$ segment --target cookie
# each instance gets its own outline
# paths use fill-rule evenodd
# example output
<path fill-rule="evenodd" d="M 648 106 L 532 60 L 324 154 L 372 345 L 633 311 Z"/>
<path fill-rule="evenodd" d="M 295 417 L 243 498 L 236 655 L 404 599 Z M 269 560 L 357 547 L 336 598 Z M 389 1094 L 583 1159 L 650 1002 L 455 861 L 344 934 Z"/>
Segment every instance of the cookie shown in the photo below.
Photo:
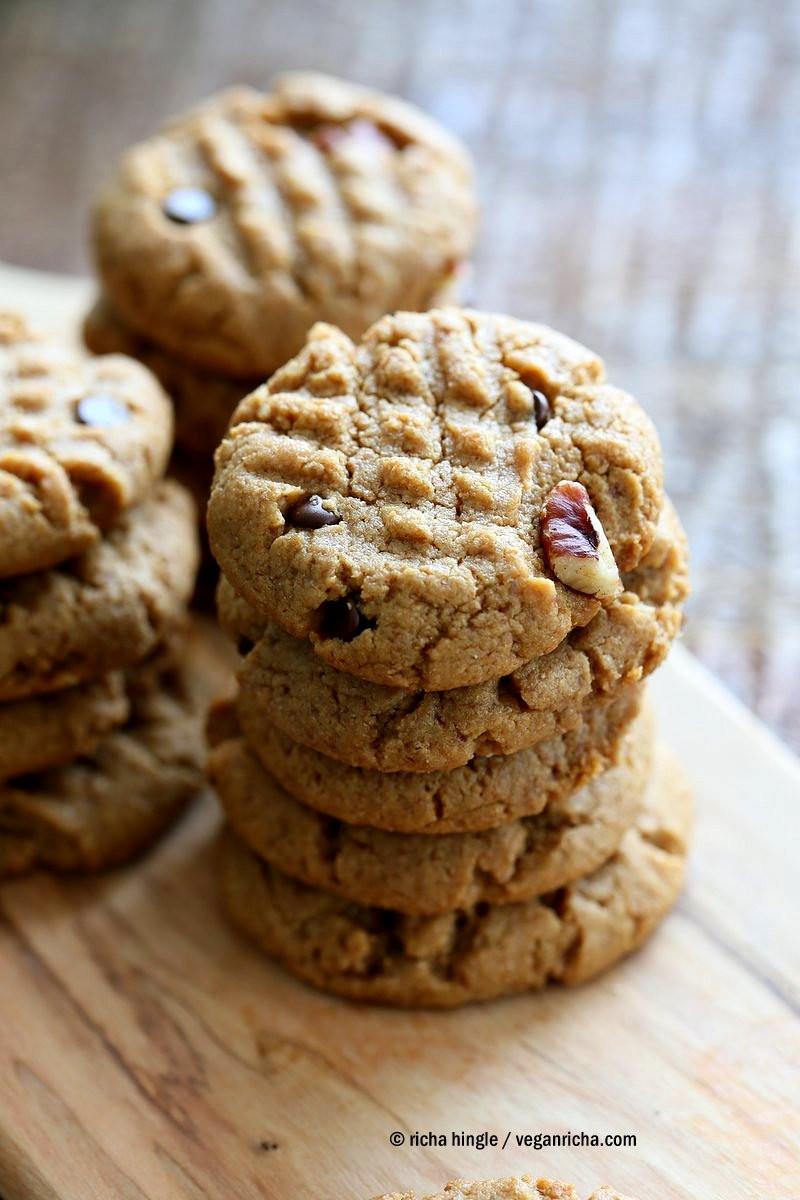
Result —
<path fill-rule="evenodd" d="M 155 481 L 163 475 L 172 442 L 172 412 L 166 396 L 154 378 L 138 363 L 116 356 L 93 359 L 62 344 L 38 337 L 14 314 L 0 313 L 0 577 L 18 576 L 50 567 L 87 550 L 129 508 L 145 498 Z"/>
<path fill-rule="evenodd" d="M 280 76 L 267 94 L 240 86 L 223 92 L 167 124 L 157 135 L 127 151 L 95 205 L 92 226 L 94 254 L 105 294 L 125 323 L 191 364 L 225 375 L 264 378 L 299 349 L 315 319 L 332 321 L 355 337 L 383 313 L 399 308 L 424 309 L 472 251 L 476 219 L 471 166 L 461 144 L 409 104 L 340 80 L 305 72 Z"/>
<path fill-rule="evenodd" d="M 318 987 L 352 999 L 408 1007 L 448 1007 L 545 986 L 549 982 L 577 985 L 601 972 L 642 944 L 674 903 L 683 880 L 691 811 L 691 796 L 679 766 L 667 752 L 660 751 L 640 815 L 612 857 L 594 873 L 547 895 L 515 904 L 495 905 L 484 903 L 432 917 L 409 916 L 391 910 L 358 905 L 293 880 L 259 858 L 233 832 L 227 831 L 221 861 L 221 895 L 232 923 L 297 976 Z"/>
<path fill-rule="evenodd" d="M 673 902 L 681 883 L 690 805 L 686 787 L 674 763 L 662 762 L 655 774 L 643 813 L 614 856 L 594 874 L 547 896 L 516 905 L 482 905 L 437 917 L 411 917 L 380 909 L 362 907 L 296 883 L 261 861 L 230 833 L 223 863 L 223 898 L 234 922 L 298 975 L 322 987 L 353 998 L 400 1005 L 444 1007 L 544 985 L 550 980 L 576 984 L 604 969 L 642 941 Z"/>
<path fill-rule="evenodd" d="M 308 638 L 316 653 L 332 667 L 380 684 L 433 691 L 479 683 L 511 673 L 525 661 L 547 653 L 623 591 L 618 570 L 634 570 L 652 544 L 663 498 L 660 448 L 653 425 L 635 400 L 607 383 L 602 362 L 586 348 L 542 326 L 468 310 L 444 309 L 421 314 L 399 313 L 376 322 L 357 345 L 332 326 L 315 325 L 302 352 L 240 404 L 218 452 L 207 521 L 212 552 L 235 590 L 264 617 L 298 638 Z"/>
<path fill-rule="evenodd" d="M 480 833 L 460 833 L 433 837 L 422 834 L 391 833 L 364 825 L 350 825 L 324 816 L 296 801 L 273 779 L 241 738 L 221 743 L 211 754 L 210 773 L 231 828 L 261 857 L 294 879 L 360 904 L 389 908 L 412 914 L 434 914 L 483 903 L 500 904 L 516 903 L 561 887 L 598 868 L 613 853 L 640 808 L 652 760 L 653 727 L 647 713 L 623 736 L 616 764 L 582 788 L 546 806 L 538 815 L 510 821 Z"/>
<path fill-rule="evenodd" d="M 112 672 L 97 680 L 46 695 L 0 704 L 0 781 L 62 765 L 75 758 L 92 754 L 100 742 L 109 732 L 125 723 L 129 714 L 129 705 L 122 672 Z"/>
<path fill-rule="evenodd" d="M 196 517 L 190 497 L 178 484 L 168 481 L 153 486 L 149 500 L 125 512 L 110 533 L 79 558 L 39 574 L 0 582 L 0 702 L 63 689 L 134 663 L 147 656 L 182 617 L 192 591 L 198 558 Z"/>
<path fill-rule="evenodd" d="M 306 643 L 266 625 L 223 579 L 217 594 L 221 625 L 247 655 L 240 669 L 240 718 L 245 735 L 253 746 L 275 741 L 275 731 L 352 766 L 391 772 L 446 771 L 469 762 L 475 755 L 510 754 L 577 726 L 589 703 L 604 703 L 624 684 L 640 681 L 662 662 L 680 628 L 687 587 L 686 541 L 671 505 L 666 505 L 652 546 L 639 569 L 624 576 L 625 593 L 555 649 L 498 680 L 444 692 L 414 693 L 373 684 L 328 667 Z"/>
<path fill-rule="evenodd" d="M 98 870 L 128 860 L 149 845 L 203 786 L 203 756 L 202 709 L 197 702 L 200 689 L 193 675 L 191 657 L 178 639 L 151 660 L 127 674 L 127 691 L 131 710 L 128 724 L 107 736 L 92 755 L 51 771 L 34 774 L 0 786 L 0 876 L 19 874 L 40 866 L 63 870 Z"/>
<path fill-rule="evenodd" d="M 139 360 L 156 376 L 173 402 L 175 414 L 175 444 L 192 455 L 211 456 L 224 435 L 235 407 L 244 396 L 263 381 L 258 377 L 241 380 L 196 368 L 164 350 L 155 342 L 137 333 L 121 320 L 106 299 L 101 297 L 86 317 L 83 332 L 85 343 L 96 354 L 122 353 Z"/>
<path fill-rule="evenodd" d="M 553 1180 L 524 1175 L 477 1182 L 455 1180 L 447 1183 L 441 1191 L 423 1195 L 410 1191 L 387 1193 L 373 1200 L 580 1200 L 578 1193 L 572 1185 Z M 588 1200 L 634 1200 L 607 1186 L 602 1186 L 590 1196 Z"/>
<path fill-rule="evenodd" d="M 507 755 L 480 756 L 461 767 L 439 772 L 384 772 L 348 766 L 307 748 L 269 727 L 262 727 L 258 741 L 249 741 L 250 748 L 269 773 L 297 800 L 323 814 L 357 825 L 367 825 L 397 833 L 451 834 L 481 831 L 511 820 L 534 815 L 573 792 L 615 763 L 621 738 L 640 710 L 641 688 L 632 686 L 621 688 L 615 699 L 602 707 L 588 702 L 576 728 L 539 741 L 534 747 Z"/>

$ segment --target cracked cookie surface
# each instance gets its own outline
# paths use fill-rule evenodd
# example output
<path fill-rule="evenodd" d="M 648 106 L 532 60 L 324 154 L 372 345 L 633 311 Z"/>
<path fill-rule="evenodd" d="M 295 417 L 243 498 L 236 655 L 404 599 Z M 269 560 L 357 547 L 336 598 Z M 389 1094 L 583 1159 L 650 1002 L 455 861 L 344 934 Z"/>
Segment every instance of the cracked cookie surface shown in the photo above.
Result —
<path fill-rule="evenodd" d="M 555 1180 L 524 1175 L 483 1181 L 454 1180 L 447 1183 L 441 1191 L 424 1195 L 411 1191 L 387 1193 L 373 1200 L 581 1200 L 574 1186 Z M 625 1196 L 608 1186 L 602 1186 L 590 1196 L 588 1200 L 633 1200 L 632 1196 Z"/>
<path fill-rule="evenodd" d="M 296 801 L 271 777 L 242 739 L 227 740 L 211 751 L 210 774 L 231 827 L 258 855 L 292 878 L 355 902 L 415 914 L 434 914 L 482 903 L 514 903 L 557 889 L 598 868 L 615 850 L 640 808 L 652 760 L 653 720 L 646 710 L 622 738 L 614 765 L 581 788 L 548 804 L 538 815 L 509 821 L 479 833 L 457 833 L 441 836 L 395 833 L 330 819 Z"/>
<path fill-rule="evenodd" d="M 158 382 L 140 364 L 118 356 L 92 358 L 63 344 L 36 335 L 16 314 L 0 311 L 0 577 L 18 576 L 50 567 L 85 551 L 129 508 L 144 499 L 155 480 L 162 477 L 172 444 L 172 410 Z"/>
<path fill-rule="evenodd" d="M 622 577 L 627 591 L 550 653 L 523 665 L 502 679 L 447 691 L 410 693 L 402 689 L 384 687 L 335 670 L 320 659 L 306 643 L 266 624 L 223 578 L 218 591 L 218 610 L 223 629 L 248 652 L 239 670 L 240 688 L 239 712 L 243 730 L 253 746 L 275 741 L 275 731 L 351 766 L 388 772 L 443 771 L 465 764 L 476 755 L 510 754 L 577 726 L 588 703 L 605 703 L 622 685 L 639 682 L 662 662 L 681 626 L 683 602 L 688 591 L 686 539 L 671 505 L 666 503 L 651 547 L 637 570 Z"/>
<path fill-rule="evenodd" d="M 322 989 L 354 999 L 405 1007 L 449 1007 L 511 993 L 540 988 L 551 982 L 576 985 L 602 972 L 642 943 L 675 902 L 683 880 L 691 815 L 691 795 L 679 766 L 669 753 L 660 749 L 639 817 L 610 859 L 595 872 L 550 894 L 515 904 L 483 904 L 435 916 L 411 916 L 386 909 L 358 905 L 294 881 L 260 859 L 233 832 L 226 832 L 221 861 L 221 895 L 231 922 L 298 977 Z"/>
<path fill-rule="evenodd" d="M 472 249 L 476 219 L 470 161 L 459 142 L 413 106 L 358 86 L 319 74 L 296 72 L 278 77 L 267 94 L 245 87 L 230 88 L 165 125 L 154 137 L 126 151 L 95 206 L 92 224 L 94 255 L 105 292 L 126 323 L 190 363 L 236 377 L 267 376 L 297 350 L 314 320 L 330 320 L 356 337 L 383 313 L 400 308 L 424 309 Z"/>
<path fill-rule="evenodd" d="M 386 772 L 350 767 L 293 741 L 273 728 L 260 725 L 258 740 L 248 742 L 255 755 L 291 796 L 317 811 L 352 824 L 363 824 L 397 833 L 446 834 L 481 831 L 510 820 L 535 815 L 589 781 L 615 762 L 621 738 L 640 710 L 641 687 L 625 685 L 614 699 L 601 707 L 587 702 L 574 727 L 539 741 L 532 747 L 509 754 L 474 757 L 469 763 L 449 770 L 429 772 Z"/>
<path fill-rule="evenodd" d="M 553 650 L 574 627 L 585 626 L 600 609 L 600 601 L 559 583 L 548 567 L 540 535 L 545 498 L 561 480 L 581 482 L 605 531 L 619 570 L 634 570 L 651 546 L 663 500 L 660 451 L 653 424 L 634 400 L 607 382 L 602 362 L 589 350 L 545 327 L 469 310 L 443 309 L 422 314 L 399 313 L 376 322 L 357 345 L 332 326 L 315 325 L 302 352 L 239 405 L 218 454 L 207 520 L 212 551 L 235 590 L 265 618 L 298 638 L 307 638 L 318 656 L 335 668 L 380 684 L 432 691 L 478 683 L 511 673 L 524 662 Z"/>
<path fill-rule="evenodd" d="M 181 638 L 176 636 L 151 659 L 127 672 L 126 691 L 130 707 L 129 723 L 105 736 L 92 755 L 53 770 L 40 772 L 0 785 L 0 876 L 19 874 L 42 866 L 62 870 L 97 870 L 128 860 L 152 842 L 202 787 L 204 749 L 202 692 Z"/>
<path fill-rule="evenodd" d="M 63 689 L 142 660 L 183 617 L 194 583 L 199 553 L 195 509 L 187 491 L 169 480 L 153 486 L 149 499 L 122 514 L 114 528 L 81 557 L 41 573 L 0 582 L 0 702 Z"/>

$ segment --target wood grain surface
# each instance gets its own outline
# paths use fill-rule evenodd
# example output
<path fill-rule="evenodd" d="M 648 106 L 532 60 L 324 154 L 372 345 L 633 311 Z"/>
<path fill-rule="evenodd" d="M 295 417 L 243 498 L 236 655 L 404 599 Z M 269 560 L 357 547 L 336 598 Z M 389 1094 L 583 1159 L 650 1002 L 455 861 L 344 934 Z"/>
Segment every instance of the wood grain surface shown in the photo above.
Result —
<path fill-rule="evenodd" d="M 639 396 L 657 420 L 665 446 L 669 484 L 691 536 L 695 587 L 685 642 L 756 712 L 796 748 L 800 747 L 800 396 L 794 377 L 800 364 L 800 5 L 794 0 L 386 0 L 362 4 L 317 0 L 139 0 L 133 5 L 96 0 L 4 0 L 0 7 L 0 258 L 49 269 L 84 270 L 86 209 L 115 155 L 173 111 L 237 79 L 260 85 L 281 68 L 304 66 L 337 72 L 405 95 L 426 107 L 466 139 L 478 162 L 485 213 L 475 292 L 480 305 L 543 319 L 585 341 L 607 358 L 616 378 Z"/>
<path fill-rule="evenodd" d="M 583 1197 L 604 1180 L 643 1200 L 796 1200 L 800 1192 L 800 1116 L 796 1105 L 800 1050 L 800 956 L 796 931 L 800 772 L 796 761 L 680 650 L 656 678 L 653 689 L 661 727 L 686 764 L 700 800 L 689 886 L 676 911 L 643 951 L 593 984 L 443 1013 L 406 1013 L 364 1008 L 323 996 L 295 982 L 224 927 L 214 894 L 216 807 L 210 797 L 144 864 L 94 880 L 28 879 L 0 888 L 0 1190 L 6 1200 L 156 1200 L 363 1200 L 387 1189 L 437 1186 L 453 1176 L 483 1177 L 527 1171 L 573 1180 Z M 637 1146 L 528 1149 L 516 1145 L 516 1134 L 634 1134 Z M 412 1146 L 412 1132 L 493 1132 L 501 1144 L 484 1150 Z M 407 1139 L 399 1148 L 389 1143 L 393 1131 Z"/>

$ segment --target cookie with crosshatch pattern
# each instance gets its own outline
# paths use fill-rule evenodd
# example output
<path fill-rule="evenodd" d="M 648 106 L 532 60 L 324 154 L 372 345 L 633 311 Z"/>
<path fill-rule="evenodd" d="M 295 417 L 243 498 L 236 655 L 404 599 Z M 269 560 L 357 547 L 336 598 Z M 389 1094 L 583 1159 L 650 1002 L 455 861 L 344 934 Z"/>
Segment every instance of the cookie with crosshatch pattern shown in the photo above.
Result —
<path fill-rule="evenodd" d="M 126 151 L 96 203 L 92 226 L 94 251 L 102 286 L 112 306 L 126 323 L 189 363 L 231 376 L 264 378 L 297 350 L 315 319 L 332 321 L 356 337 L 383 313 L 399 308 L 425 309 L 460 269 L 472 248 L 477 217 L 470 160 L 460 142 L 410 104 L 329 76 L 299 72 L 280 76 L 267 94 L 243 86 L 226 90 L 172 121 L 152 138 Z"/>
<path fill-rule="evenodd" d="M 18 314 L 0 311 L 0 577 L 16 576 L 50 567 L 88 549 L 129 508 L 145 498 L 154 482 L 163 475 L 172 443 L 172 409 L 158 382 L 139 364 L 119 356 L 91 358 L 59 342 L 35 335 Z"/>
<path fill-rule="evenodd" d="M 623 590 L 618 573 L 636 568 L 653 541 L 663 501 L 661 453 L 654 427 L 634 399 L 607 382 L 602 361 L 585 347 L 545 327 L 505 317 L 452 308 L 387 316 L 370 328 L 358 344 L 332 325 L 316 324 L 301 352 L 238 406 L 218 454 L 207 520 L 212 550 L 231 585 L 256 611 L 296 637 L 309 639 L 316 653 L 333 667 L 381 684 L 438 691 L 497 678 L 556 647 L 573 628 L 584 625 Z M 571 558 L 600 562 L 603 551 L 616 576 L 615 588 L 568 585 L 561 565 Z M 569 490 L 567 510 L 549 512 L 564 489 Z"/>

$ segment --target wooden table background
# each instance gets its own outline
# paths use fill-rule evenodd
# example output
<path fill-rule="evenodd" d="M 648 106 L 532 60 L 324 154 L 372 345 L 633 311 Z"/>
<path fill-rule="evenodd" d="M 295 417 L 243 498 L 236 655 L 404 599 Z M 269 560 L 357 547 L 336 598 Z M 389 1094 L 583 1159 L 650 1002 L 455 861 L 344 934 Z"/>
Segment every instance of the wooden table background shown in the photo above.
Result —
<path fill-rule="evenodd" d="M 274 0 L 135 0 L 0 0 L 0 259 L 56 270 L 85 271 L 84 227 L 87 203 L 115 154 L 176 109 L 233 80 L 262 84 L 279 68 L 306 66 L 330 70 L 403 94 L 425 107 L 467 139 L 479 166 L 485 225 L 476 267 L 479 304 L 549 321 L 603 353 L 618 378 L 641 398 L 660 425 L 670 488 L 688 527 L 694 555 L 694 591 L 685 643 L 796 749 L 800 744 L 800 345 L 800 7 L 791 0 L 441 0 Z"/>

